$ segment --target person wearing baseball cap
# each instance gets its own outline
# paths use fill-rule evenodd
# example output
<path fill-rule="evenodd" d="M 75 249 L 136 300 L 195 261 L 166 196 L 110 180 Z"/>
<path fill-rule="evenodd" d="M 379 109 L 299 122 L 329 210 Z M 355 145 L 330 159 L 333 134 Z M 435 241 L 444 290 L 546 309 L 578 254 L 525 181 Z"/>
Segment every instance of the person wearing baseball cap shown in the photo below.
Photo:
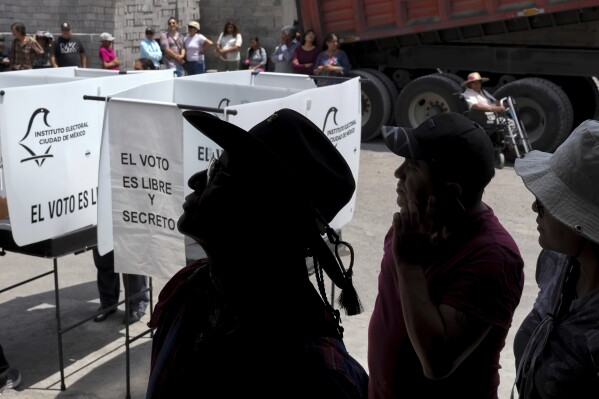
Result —
<path fill-rule="evenodd" d="M 369 398 L 429 398 L 452 397 L 486 399 L 497 399 L 499 359 L 516 308 L 520 300 L 524 284 L 523 262 L 517 245 L 482 198 L 484 190 L 494 176 L 493 146 L 487 134 L 478 124 L 458 113 L 440 113 L 426 120 L 415 128 L 383 126 L 384 141 L 391 151 L 404 159 L 396 171 L 398 212 L 394 214 L 392 225 L 384 239 L 384 250 L 379 277 L 378 294 L 370 321 L 368 340 Z"/>
<path fill-rule="evenodd" d="M 111 34 L 107 32 L 100 33 L 100 38 L 101 44 L 99 50 L 99 56 L 101 63 L 103 69 L 115 70 L 119 70 L 119 66 L 120 64 L 113 47 L 113 43 L 115 39 Z"/>
<path fill-rule="evenodd" d="M 142 40 L 140 44 L 140 58 L 143 58 L 151 60 L 155 68 L 156 69 L 160 69 L 160 61 L 162 60 L 163 54 L 159 42 L 155 40 L 155 30 L 148 26 L 145 30 L 145 36 Z"/>
<path fill-rule="evenodd" d="M 63 22 L 60 27 L 61 34 L 53 43 L 50 55 L 50 62 L 53 68 L 60 67 L 75 66 L 81 68 L 87 68 L 87 59 L 83 43 L 76 37 L 72 36 L 72 30 L 71 25 L 67 22 Z"/>
<path fill-rule="evenodd" d="M 587 120 L 580 124 L 552 154 L 535 150 L 515 161 L 515 170 L 535 199 L 531 209 L 535 213 L 541 251 L 538 257 L 535 276 L 539 291 L 533 308 L 518 329 L 514 339 L 514 351 L 517 371 L 515 385 L 521 398 L 594 398 L 598 396 L 599 378 L 599 121 Z"/>

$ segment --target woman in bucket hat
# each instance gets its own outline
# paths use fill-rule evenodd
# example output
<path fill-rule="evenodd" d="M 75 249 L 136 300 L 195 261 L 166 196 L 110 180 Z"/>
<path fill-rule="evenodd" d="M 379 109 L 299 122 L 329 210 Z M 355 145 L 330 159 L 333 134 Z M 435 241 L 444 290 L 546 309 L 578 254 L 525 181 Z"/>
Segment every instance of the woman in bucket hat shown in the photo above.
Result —
<path fill-rule="evenodd" d="M 207 258 L 190 264 L 179 272 L 165 285 L 150 324 L 155 330 L 152 353 L 152 365 L 147 398 L 176 397 L 196 397 L 229 398 L 256 396 L 262 398 L 367 398 L 367 373 L 344 349 L 338 311 L 327 301 L 323 270 L 341 290 L 340 303 L 349 315 L 360 313 L 361 307 L 351 280 L 353 258 L 347 271 L 323 240 L 321 233 L 334 234 L 328 224 L 353 196 L 355 183 L 348 165 L 326 136 L 309 120 L 295 111 L 282 109 L 248 131 L 201 111 L 185 111 L 183 115 L 189 123 L 225 150 L 217 160 L 213 160 L 207 170 L 195 174 L 188 182 L 194 192 L 186 197 L 178 227 L 181 232 L 197 241 L 206 252 Z M 318 291 L 310 280 L 305 256 L 314 256 Z"/>
<path fill-rule="evenodd" d="M 539 244 L 543 248 L 537 260 L 536 280 L 540 290 L 532 310 L 521 325 L 515 336 L 514 351 L 516 358 L 517 374 L 515 384 L 521 398 L 597 398 L 599 394 L 599 121 L 587 120 L 575 129 L 568 138 L 553 154 L 536 151 L 529 152 L 523 159 L 516 159 L 515 170 L 526 186 L 536 198 L 532 206 L 533 211 L 537 213 Z"/>

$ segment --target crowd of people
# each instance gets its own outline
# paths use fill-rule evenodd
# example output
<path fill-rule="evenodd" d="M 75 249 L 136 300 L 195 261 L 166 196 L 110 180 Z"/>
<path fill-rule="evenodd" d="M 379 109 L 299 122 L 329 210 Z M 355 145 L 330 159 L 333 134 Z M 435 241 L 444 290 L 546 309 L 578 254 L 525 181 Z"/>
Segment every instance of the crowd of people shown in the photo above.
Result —
<path fill-rule="evenodd" d="M 200 23 L 194 20 L 188 21 L 186 34 L 180 32 L 181 27 L 177 18 L 169 17 L 165 31 L 158 32 L 152 27 L 147 27 L 139 46 L 140 62 L 150 60 L 156 69 L 163 68 L 173 70 L 177 77 L 201 74 L 207 71 L 205 54 L 213 47 L 217 72 L 245 69 L 260 72 L 271 70 L 275 72 L 314 75 L 318 85 L 333 84 L 335 80 L 322 78 L 333 76 L 346 76 L 351 68 L 347 55 L 339 46 L 339 37 L 334 34 L 327 35 L 324 39 L 322 47 L 318 47 L 318 39 L 315 31 L 310 29 L 301 34 L 295 26 L 285 26 L 281 31 L 279 43 L 269 55 L 257 36 L 250 36 L 247 49 L 243 49 L 243 37 L 234 21 L 227 21 L 217 39 L 213 41 L 200 32 Z M 60 27 L 60 34 L 55 38 L 53 34 L 47 31 L 38 31 L 33 38 L 27 35 L 25 26 L 21 23 L 15 23 L 11 28 L 14 38 L 11 48 L 7 51 L 4 47 L 5 38 L 0 37 L 0 71 L 71 66 L 87 68 L 88 62 L 86 50 L 82 41 L 72 34 L 71 24 L 65 22 Z M 115 37 L 109 32 L 99 34 L 98 59 L 102 69 L 120 70 L 121 64 L 114 48 Z"/>

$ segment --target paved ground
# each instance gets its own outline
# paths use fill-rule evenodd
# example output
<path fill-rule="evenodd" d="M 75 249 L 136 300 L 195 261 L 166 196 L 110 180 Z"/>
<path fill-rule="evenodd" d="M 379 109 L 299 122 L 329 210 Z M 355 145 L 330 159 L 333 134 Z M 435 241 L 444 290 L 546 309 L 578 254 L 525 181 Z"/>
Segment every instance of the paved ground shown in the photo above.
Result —
<path fill-rule="evenodd" d="M 63 338 L 66 390 L 61 392 L 56 328 L 54 286 L 52 275 L 0 294 L 0 341 L 10 362 L 22 371 L 24 381 L 16 391 L 6 391 L 2 397 L 39 399 L 56 398 L 125 398 L 127 391 L 126 380 L 125 331 L 122 319 L 124 313 L 122 309 L 103 323 L 86 322 L 64 334 Z M 363 314 L 343 320 L 346 344 L 350 352 L 366 367 L 367 328 L 376 295 L 379 264 L 382 253 L 382 241 L 395 210 L 395 179 L 392 172 L 401 160 L 389 152 L 380 141 L 362 144 L 357 202 L 353 220 L 343 229 L 343 238 L 354 246 L 356 257 L 354 269 L 354 281 L 366 310 Z M 526 263 L 526 287 L 502 356 L 500 398 L 508 398 L 514 377 L 512 346 L 513 333 L 531 307 L 537 292 L 534 282 L 534 263 L 539 250 L 536 227 L 530 205 L 533 199 L 510 166 L 498 172 L 485 195 L 485 201 L 490 204 L 518 243 Z M 92 315 L 99 304 L 91 251 L 82 254 L 63 257 L 58 260 L 61 314 L 62 327 L 69 326 Z M 8 253 L 0 259 L 0 289 L 52 269 L 52 260 Z M 148 374 L 151 339 L 147 336 L 132 343 L 130 366 L 130 398 L 144 398 Z M 147 314 L 141 322 L 133 326 L 131 335 L 142 333 L 148 320 Z M 154 296 L 155 300 L 165 282 L 154 280 Z"/>

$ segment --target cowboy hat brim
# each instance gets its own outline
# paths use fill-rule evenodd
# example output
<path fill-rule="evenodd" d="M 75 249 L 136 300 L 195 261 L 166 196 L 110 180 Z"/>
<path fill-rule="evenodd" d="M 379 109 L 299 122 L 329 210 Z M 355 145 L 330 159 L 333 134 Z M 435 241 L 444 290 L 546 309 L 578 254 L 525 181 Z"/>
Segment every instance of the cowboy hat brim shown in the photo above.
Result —
<path fill-rule="evenodd" d="M 489 78 L 484 77 L 480 77 L 482 78 L 466 80 L 460 84 L 464 87 L 470 83 L 480 81 L 483 83 L 489 81 Z"/>

